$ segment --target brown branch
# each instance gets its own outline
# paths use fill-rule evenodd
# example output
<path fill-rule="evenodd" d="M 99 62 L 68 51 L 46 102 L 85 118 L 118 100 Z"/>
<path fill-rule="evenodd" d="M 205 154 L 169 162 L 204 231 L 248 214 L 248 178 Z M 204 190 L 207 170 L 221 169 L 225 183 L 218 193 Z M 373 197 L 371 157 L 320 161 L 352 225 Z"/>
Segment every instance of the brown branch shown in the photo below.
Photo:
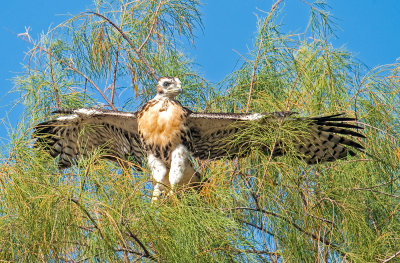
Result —
<path fill-rule="evenodd" d="M 345 255 L 345 253 L 339 250 L 339 248 L 337 245 L 333 244 L 328 240 L 324 237 L 318 237 L 313 233 L 309 232 L 294 222 L 280 214 L 270 211 L 267 210 L 248 207 L 236 207 L 234 208 L 227 208 L 222 210 L 226 210 L 232 211 L 237 210 L 244 210 L 260 212 L 279 218 L 290 224 L 294 227 L 301 232 L 326 245 L 335 248 L 340 254 Z"/>
<path fill-rule="evenodd" d="M 400 179 L 400 176 L 399 176 L 397 177 L 396 177 L 387 182 L 380 184 L 368 187 L 362 188 L 357 188 L 351 190 L 368 190 L 381 187 L 392 183 L 397 180 Z"/>
<path fill-rule="evenodd" d="M 150 253 L 145 246 L 139 239 L 136 235 L 134 235 L 130 229 L 126 226 L 125 226 L 127 231 L 127 235 L 133 239 L 134 239 L 137 244 L 141 247 L 144 253 L 142 256 L 153 260 L 156 261 L 157 261 L 155 257 L 150 254 Z"/>
<path fill-rule="evenodd" d="M 286 102 L 285 110 L 288 111 L 289 109 L 290 104 L 289 106 L 289 104 L 294 91 L 303 69 L 304 69 L 304 67 L 306 63 L 304 63 L 299 70 L 295 79 L 291 88 L 288 98 Z"/>
<path fill-rule="evenodd" d="M 157 260 L 153 258 L 151 258 L 142 253 L 135 251 L 131 249 L 123 248 L 120 249 L 116 249 L 115 252 L 125 252 L 139 256 L 142 258 L 145 257 L 147 257 L 155 261 Z"/>
<path fill-rule="evenodd" d="M 367 188 L 354 188 L 350 190 L 363 191 L 369 191 L 384 195 L 398 199 L 400 199 L 400 196 L 398 196 L 384 192 L 373 189 Z"/>
<path fill-rule="evenodd" d="M 163 3 L 163 0 L 160 0 L 160 1 L 154 13 L 154 19 L 153 21 L 150 29 L 149 32 L 144 41 L 138 49 L 138 52 L 142 52 L 141 51 L 151 36 L 153 32 L 157 19 L 158 13 Z"/>
<path fill-rule="evenodd" d="M 78 206 L 84 213 L 87 217 L 92 223 L 94 227 L 94 228 L 98 230 L 101 237 L 104 241 L 106 241 L 105 237 L 104 237 L 103 233 L 99 227 L 98 226 L 96 221 L 90 214 L 86 209 L 77 199 L 73 198 L 69 199 Z M 111 247 L 110 244 L 109 245 L 108 242 L 106 242 L 110 248 Z"/>
<path fill-rule="evenodd" d="M 254 201 L 255 205 L 257 209 L 261 209 L 260 203 L 258 195 L 258 192 L 257 194 L 252 191 L 251 190 L 251 185 L 249 181 L 248 182 L 248 178 L 241 173 L 240 174 L 242 177 L 247 188 L 250 190 L 250 194 Z M 265 228 L 264 226 L 264 223 L 261 219 L 261 227 L 263 232 Z M 266 243 L 266 241 L 263 233 L 263 241 L 265 245 Z M 269 233 L 267 230 L 266 233 Z M 264 176 L 263 179 L 264 181 Z"/>
<path fill-rule="evenodd" d="M 310 214 L 306 213 L 306 215 L 311 217 L 322 221 L 330 224 L 333 224 L 333 221 L 323 218 Z"/>
<path fill-rule="evenodd" d="M 261 38 L 259 45 L 255 62 L 254 61 L 252 76 L 249 91 L 247 104 L 245 113 L 248 113 L 250 106 L 251 99 L 255 77 L 255 74 L 262 47 L 263 41 L 264 40 L 263 36 L 261 36 Z M 265 169 L 263 177 L 259 184 L 260 185 L 265 180 L 265 176 L 268 169 L 273 156 L 273 153 L 275 149 L 279 136 L 279 131 L 284 119 L 285 118 L 281 118 L 279 124 L 278 132 L 277 133 L 275 137 L 274 145 L 269 156 L 267 163 L 267 168 Z M 262 35 L 269 21 L 273 13 L 276 9 L 278 5 L 282 2 L 282 0 L 278 0 L 271 8 L 271 9 L 267 17 L 264 22 L 263 26 L 261 30 L 261 34 Z"/>
<path fill-rule="evenodd" d="M 378 232 L 378 228 L 376 223 L 373 217 L 373 213 L 371 209 L 368 206 L 365 201 L 366 200 L 363 200 L 363 204 L 364 204 L 366 209 L 368 212 L 369 219 L 370 219 L 373 224 L 373 226 L 376 232 Z"/>
<path fill-rule="evenodd" d="M 144 255 L 143 254 L 133 250 L 125 248 L 120 248 L 122 249 L 115 249 L 112 251 L 117 252 L 125 252 L 136 255 L 140 257 L 139 259 L 144 257 Z M 66 262 L 73 262 L 77 263 L 90 261 L 91 257 L 85 257 L 87 258 L 78 259 L 80 260 L 76 261 L 70 260 Z M 98 254 L 93 257 L 98 257 L 102 254 Z"/>
<path fill-rule="evenodd" d="M 260 32 L 261 37 L 260 42 L 258 48 L 256 59 L 254 63 L 252 72 L 250 86 L 249 91 L 247 104 L 246 109 L 246 113 L 248 113 L 250 105 L 252 93 L 253 93 L 253 88 L 255 79 L 256 69 L 258 65 L 258 62 L 262 48 L 264 38 L 262 35 L 273 13 L 276 9 L 278 5 L 282 2 L 282 0 L 278 0 L 271 8 L 271 9 L 267 17 L 264 22 L 263 26 Z"/>
<path fill-rule="evenodd" d="M 241 54 L 241 53 L 234 49 L 231 50 L 233 51 L 239 55 L 245 62 L 249 63 L 250 61 Z"/>
<path fill-rule="evenodd" d="M 52 58 L 50 54 L 48 54 L 50 67 L 50 72 L 52 84 L 51 86 L 52 86 L 54 94 L 54 100 L 55 98 L 57 108 L 59 109 L 61 105 L 58 93 L 56 86 L 56 82 L 54 76 L 54 72 L 53 67 Z"/>
<path fill-rule="evenodd" d="M 331 165 L 332 166 L 327 167 L 325 171 L 332 169 L 338 166 L 342 166 L 344 163 L 348 163 L 363 162 L 369 162 L 374 160 L 371 159 L 357 159 L 353 160 L 344 160 L 335 164 Z"/>
<path fill-rule="evenodd" d="M 267 230 L 263 227 L 261 227 L 252 223 L 245 221 L 241 219 L 236 219 L 239 221 L 243 223 L 258 229 L 259 230 L 268 234 L 274 237 L 275 238 L 279 239 L 280 238 L 273 233 Z"/>
<path fill-rule="evenodd" d="M 68 67 L 73 71 L 78 74 L 79 74 L 87 80 L 100 94 L 105 100 L 108 104 L 113 110 L 117 110 L 115 106 L 111 103 L 107 97 L 93 81 L 83 73 L 79 71 L 73 67 L 68 64 L 64 63 Z M 62 61 L 59 62 L 63 63 Z"/>
<path fill-rule="evenodd" d="M 400 255 L 400 251 L 398 251 L 390 257 L 386 259 L 379 259 L 382 263 L 386 263 L 399 256 Z"/>
<path fill-rule="evenodd" d="M 368 127 L 374 129 L 383 133 L 388 136 L 393 140 L 395 140 L 395 137 L 387 132 L 381 129 L 363 122 L 356 121 L 355 123 L 354 121 L 355 124 L 362 125 L 366 127 Z"/>
<path fill-rule="evenodd" d="M 246 249 L 245 250 L 239 249 L 229 249 L 229 251 L 244 253 L 252 253 L 261 255 L 264 254 L 269 255 L 273 255 L 279 257 L 280 257 L 280 254 L 277 252 L 273 252 L 261 250 L 260 252 L 260 250 L 256 250 Z"/>
<path fill-rule="evenodd" d="M 218 250 L 227 251 L 237 253 L 250 253 L 259 255 L 263 262 L 268 262 L 260 255 L 276 256 L 274 257 L 280 258 L 281 256 L 282 255 L 278 252 L 273 252 L 264 250 L 248 249 L 242 249 L 232 248 L 221 247 L 217 248 L 211 249 L 204 251 L 206 252 L 210 252 Z"/>
<path fill-rule="evenodd" d="M 112 106 L 114 103 L 115 90 L 116 80 L 116 76 L 118 67 L 119 51 L 119 43 L 118 46 L 116 53 L 114 68 L 113 77 L 113 81 L 111 91 L 111 100 Z"/>
<path fill-rule="evenodd" d="M 128 234 L 128 236 L 132 237 L 138 244 L 143 250 L 143 254 L 132 250 L 126 249 L 122 250 L 131 253 L 157 261 L 149 252 L 147 249 L 139 239 L 131 232 L 129 228 L 127 228 Z M 77 199 L 73 198 L 69 199 L 78 206 L 92 223 L 94 228 L 98 230 L 100 235 L 105 242 L 106 240 L 104 236 L 96 221 L 86 209 Z M 117 250 L 113 249 L 111 245 L 107 242 L 108 246 L 116 252 L 120 250 Z"/>
<path fill-rule="evenodd" d="M 34 46 L 34 48 L 39 49 L 39 50 L 44 52 L 53 58 L 57 60 L 57 62 L 64 65 L 70 70 L 71 70 L 80 75 L 95 88 L 108 104 L 113 110 L 118 110 L 112 104 L 102 91 L 99 88 L 90 78 L 83 73 L 78 70 L 68 63 L 64 62 L 64 61 L 57 58 L 53 55 L 52 56 L 51 52 L 32 42 L 31 42 L 24 39 L 23 40 L 30 44 Z"/>
<path fill-rule="evenodd" d="M 154 68 L 152 68 L 148 62 L 142 54 L 136 47 L 135 45 L 129 37 L 123 32 L 121 28 L 120 28 L 109 19 L 106 17 L 100 14 L 95 12 L 90 11 L 84 13 L 92 14 L 101 18 L 111 25 L 129 44 L 134 52 L 138 57 L 140 61 L 144 64 L 147 69 L 149 73 L 155 80 L 159 79 Z"/>

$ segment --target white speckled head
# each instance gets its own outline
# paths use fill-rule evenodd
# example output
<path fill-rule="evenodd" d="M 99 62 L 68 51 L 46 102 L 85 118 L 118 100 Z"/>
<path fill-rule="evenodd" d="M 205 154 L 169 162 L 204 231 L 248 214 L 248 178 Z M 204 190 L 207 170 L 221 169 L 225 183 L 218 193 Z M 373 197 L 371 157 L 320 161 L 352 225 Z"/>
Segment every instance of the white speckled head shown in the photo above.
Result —
<path fill-rule="evenodd" d="M 182 92 L 181 82 L 176 76 L 175 78 L 169 77 L 161 77 L 158 82 L 157 89 L 157 96 L 172 98 L 174 98 Z"/>

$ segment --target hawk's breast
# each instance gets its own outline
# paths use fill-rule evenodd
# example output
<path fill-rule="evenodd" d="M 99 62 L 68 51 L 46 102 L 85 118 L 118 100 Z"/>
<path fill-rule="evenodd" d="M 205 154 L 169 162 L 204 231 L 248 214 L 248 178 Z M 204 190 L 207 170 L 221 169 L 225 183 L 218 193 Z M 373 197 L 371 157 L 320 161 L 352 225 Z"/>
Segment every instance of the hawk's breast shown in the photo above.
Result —
<path fill-rule="evenodd" d="M 155 147 L 159 150 L 163 151 L 167 148 L 172 149 L 178 144 L 182 143 L 182 135 L 187 132 L 186 121 L 187 112 L 178 102 L 168 99 L 161 99 L 157 100 L 152 100 L 147 103 L 138 114 L 138 129 L 144 144 L 152 149 Z"/>

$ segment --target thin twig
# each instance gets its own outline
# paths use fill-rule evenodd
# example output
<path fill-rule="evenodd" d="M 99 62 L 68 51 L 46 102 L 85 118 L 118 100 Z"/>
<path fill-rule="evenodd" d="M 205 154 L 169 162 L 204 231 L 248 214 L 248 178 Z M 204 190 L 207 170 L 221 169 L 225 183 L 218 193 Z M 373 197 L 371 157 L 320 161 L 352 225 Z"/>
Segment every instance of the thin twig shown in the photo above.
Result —
<path fill-rule="evenodd" d="M 304 63 L 299 70 L 293 83 L 288 97 L 286 103 L 285 110 L 288 111 L 290 106 L 289 103 L 293 94 L 298 81 L 303 70 L 306 64 L 307 63 Z"/>
<path fill-rule="evenodd" d="M 278 0 L 271 8 L 271 9 L 267 17 L 264 22 L 263 26 L 260 32 L 261 37 L 260 42 L 258 48 L 257 55 L 253 66 L 250 85 L 249 91 L 247 104 L 246 109 L 246 113 L 248 113 L 250 107 L 251 97 L 252 95 L 255 78 L 256 71 L 258 64 L 259 59 L 262 48 L 264 37 L 263 38 L 263 33 L 273 13 L 279 4 L 280 2 L 281 4 L 282 0 Z"/>
<path fill-rule="evenodd" d="M 381 132 L 385 134 L 386 135 L 387 135 L 393 140 L 395 140 L 394 136 L 393 136 L 387 132 L 381 129 L 363 122 L 355 121 L 354 123 L 359 125 L 363 125 L 363 126 L 371 128 Z"/>
<path fill-rule="evenodd" d="M 53 58 L 57 60 L 59 63 L 64 65 L 69 69 L 80 75 L 95 88 L 104 99 L 107 103 L 113 110 L 118 110 L 112 104 L 109 100 L 96 84 L 87 76 L 86 75 L 75 68 L 70 64 L 65 62 L 65 61 L 59 59 L 52 54 L 51 53 L 51 52 L 32 42 L 26 41 L 28 40 L 22 39 L 36 48 L 44 52 Z"/>
<path fill-rule="evenodd" d="M 373 224 L 373 226 L 376 232 L 378 232 L 378 228 L 376 223 L 373 217 L 372 210 L 370 209 L 369 208 L 365 201 L 365 199 L 363 202 L 368 212 L 369 218 Z"/>
<path fill-rule="evenodd" d="M 250 61 L 246 58 L 238 51 L 234 49 L 231 50 L 233 51 L 239 55 L 242 59 L 248 63 L 250 63 Z"/>
<path fill-rule="evenodd" d="M 131 249 L 123 248 L 115 250 L 115 252 L 126 252 L 132 254 L 134 254 L 141 257 L 141 258 L 146 257 L 147 257 L 147 256 L 139 252 L 135 251 Z M 157 261 L 153 258 L 150 258 L 155 261 Z"/>
<path fill-rule="evenodd" d="M 280 254 L 277 252 L 273 252 L 261 250 L 262 251 L 258 250 L 254 250 L 246 249 L 248 250 L 234 249 L 229 249 L 229 251 L 239 252 L 246 253 L 247 253 L 264 254 L 278 256 L 276 257 L 280 257 Z"/>
<path fill-rule="evenodd" d="M 308 217 L 309 216 L 313 218 L 317 219 L 330 224 L 333 224 L 333 221 L 319 217 L 311 214 L 306 213 Z"/>
<path fill-rule="evenodd" d="M 386 263 L 390 261 L 400 255 L 400 251 L 398 251 L 390 257 L 386 259 L 380 260 L 382 263 Z"/>
<path fill-rule="evenodd" d="M 94 228 L 98 230 L 101 237 L 105 242 L 106 240 L 101 230 L 98 226 L 96 221 L 86 209 L 77 199 L 73 198 L 69 199 L 74 203 L 85 213 L 87 217 L 92 223 L 94 227 Z M 106 242 L 109 246 L 108 242 Z"/>
<path fill-rule="evenodd" d="M 339 247 L 328 240 L 324 237 L 318 237 L 313 233 L 309 232 L 294 222 L 280 214 L 270 211 L 262 209 L 253 208 L 249 207 L 236 207 L 232 208 L 227 208 L 222 210 L 226 210 L 232 211 L 237 210 L 244 210 L 261 212 L 267 214 L 268 214 L 281 219 L 292 225 L 294 227 L 301 232 L 311 237 L 315 240 L 317 240 L 328 246 L 330 246 L 336 249 L 340 254 L 345 255 L 345 253 L 339 250 Z"/>
<path fill-rule="evenodd" d="M 354 160 L 348 160 L 342 161 L 339 163 L 334 164 L 329 167 L 326 168 L 325 171 L 332 169 L 338 166 L 342 166 L 344 163 L 348 163 L 363 162 L 370 162 L 374 160 L 370 159 L 356 159 Z"/>
<path fill-rule="evenodd" d="M 278 238 L 279 240 L 279 237 L 278 237 L 273 233 L 267 230 L 263 227 L 261 227 L 252 223 L 245 221 L 241 219 L 236 219 L 239 221 L 243 223 L 258 229 L 259 230 L 268 234 L 274 237 L 274 238 Z"/>
<path fill-rule="evenodd" d="M 400 179 L 400 176 L 396 177 L 387 182 L 381 184 L 368 187 L 362 188 L 354 188 L 351 190 L 368 190 L 381 187 L 392 183 L 397 180 Z"/>
<path fill-rule="evenodd" d="M 124 249 L 124 251 L 148 258 L 153 260 L 156 261 L 156 260 L 149 252 L 142 242 L 131 232 L 129 228 L 127 228 L 128 234 L 128 235 L 134 239 L 143 250 L 143 254 L 132 250 Z M 100 235 L 105 242 L 106 240 L 104 236 L 96 221 L 80 202 L 77 199 L 73 198 L 69 199 L 74 203 L 85 213 L 87 217 L 92 223 L 94 227 L 94 228 L 98 230 Z M 111 245 L 107 243 L 112 250 Z M 119 250 L 112 249 L 115 251 L 117 252 Z"/>
<path fill-rule="evenodd" d="M 134 52 L 138 57 L 140 61 L 144 64 L 150 74 L 155 80 L 159 79 L 154 68 L 152 68 L 148 62 L 142 54 L 136 47 L 135 45 L 129 37 L 123 32 L 121 28 L 120 28 L 109 19 L 106 17 L 100 14 L 95 12 L 90 11 L 84 13 L 92 14 L 101 18 L 111 25 L 114 29 L 118 31 L 121 35 L 129 44 Z"/>
<path fill-rule="evenodd" d="M 118 47 L 116 53 L 114 68 L 113 77 L 113 81 L 111 91 L 111 100 L 112 106 L 114 103 L 115 90 L 116 82 L 116 78 L 118 66 L 119 54 L 120 47 L 118 42 Z"/>
<path fill-rule="evenodd" d="M 222 247 L 222 248 L 211 249 L 207 251 L 209 252 L 213 251 L 218 250 L 230 251 L 240 253 L 251 253 L 259 255 L 271 255 L 275 256 L 279 258 L 281 256 L 280 253 L 276 252 L 272 252 L 263 250 L 247 249 L 243 249 L 229 248 Z"/>
<path fill-rule="evenodd" d="M 138 49 L 138 52 L 142 52 L 141 51 L 151 36 L 153 32 L 158 16 L 159 11 L 163 3 L 163 1 L 161 0 L 158 5 L 154 13 L 154 19 L 152 23 L 151 27 L 147 36 L 144 41 Z"/>
<path fill-rule="evenodd" d="M 376 193 L 385 195 L 391 197 L 395 198 L 400 199 L 400 196 L 398 196 L 384 192 L 372 189 L 366 188 L 354 188 L 351 190 L 362 191 L 364 190 L 367 191 L 375 192 Z"/>
<path fill-rule="evenodd" d="M 50 68 L 50 73 L 51 77 L 52 85 L 51 85 L 53 89 L 54 95 L 55 100 L 57 108 L 59 109 L 61 105 L 61 104 L 58 93 L 57 88 L 56 81 L 54 75 L 53 65 L 52 60 L 52 56 L 49 54 L 48 53 Z"/>
<path fill-rule="evenodd" d="M 126 226 L 127 234 L 129 236 L 135 240 L 137 244 L 141 247 L 144 253 L 144 255 L 143 256 L 153 260 L 156 261 L 156 260 L 150 253 L 145 246 L 139 239 L 136 235 L 134 235 L 130 229 Z"/>

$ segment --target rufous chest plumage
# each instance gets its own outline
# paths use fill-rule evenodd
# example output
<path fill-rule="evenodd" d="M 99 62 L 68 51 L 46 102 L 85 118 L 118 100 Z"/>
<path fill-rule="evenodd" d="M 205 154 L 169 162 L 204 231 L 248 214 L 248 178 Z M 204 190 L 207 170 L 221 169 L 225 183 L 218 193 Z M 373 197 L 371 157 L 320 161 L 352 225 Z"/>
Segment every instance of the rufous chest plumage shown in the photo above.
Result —
<path fill-rule="evenodd" d="M 145 149 L 159 155 L 157 152 L 163 152 L 171 150 L 178 144 L 182 143 L 182 138 L 187 134 L 186 119 L 188 111 L 180 105 L 180 103 L 171 99 L 166 98 L 162 99 L 154 99 L 145 104 L 143 108 L 138 113 L 138 128 L 142 143 L 145 147 Z"/>

